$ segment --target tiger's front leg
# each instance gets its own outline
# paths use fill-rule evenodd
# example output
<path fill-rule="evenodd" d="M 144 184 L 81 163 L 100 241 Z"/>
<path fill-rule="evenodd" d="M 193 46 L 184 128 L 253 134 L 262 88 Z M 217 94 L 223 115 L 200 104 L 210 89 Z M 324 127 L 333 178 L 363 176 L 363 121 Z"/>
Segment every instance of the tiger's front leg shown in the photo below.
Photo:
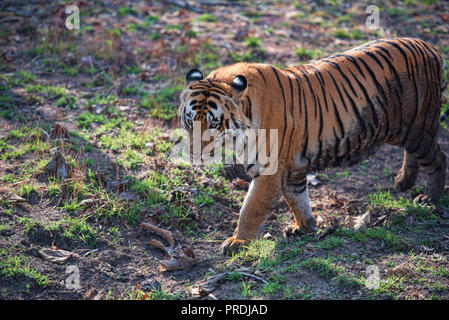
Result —
<path fill-rule="evenodd" d="M 300 178 L 295 178 L 292 180 L 287 180 L 283 185 L 283 194 L 293 211 L 295 224 L 290 225 L 284 229 L 284 236 L 300 235 L 303 233 L 316 233 L 316 223 L 311 209 L 306 177 L 305 176 Z"/>
<path fill-rule="evenodd" d="M 259 232 L 260 227 L 265 220 L 274 203 L 278 200 L 281 194 L 281 181 L 280 174 L 276 174 L 274 175 L 262 175 L 252 180 L 248 192 L 241 209 L 238 225 L 234 232 L 233 236 L 224 241 L 221 247 L 223 254 L 229 255 L 240 247 L 245 241 L 256 238 Z"/>

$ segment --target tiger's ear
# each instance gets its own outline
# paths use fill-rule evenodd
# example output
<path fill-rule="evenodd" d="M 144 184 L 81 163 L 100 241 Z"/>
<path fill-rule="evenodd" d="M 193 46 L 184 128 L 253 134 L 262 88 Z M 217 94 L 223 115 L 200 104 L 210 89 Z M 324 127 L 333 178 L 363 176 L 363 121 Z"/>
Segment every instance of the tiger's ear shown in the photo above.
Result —
<path fill-rule="evenodd" d="M 232 85 L 230 86 L 239 92 L 239 93 L 243 91 L 247 88 L 247 81 L 245 77 L 241 75 L 239 75 L 235 77 L 230 85 Z"/>
<path fill-rule="evenodd" d="M 194 68 L 189 71 L 186 76 L 186 80 L 187 84 L 188 84 L 193 81 L 196 81 L 201 80 L 204 78 L 202 72 L 198 69 Z"/>

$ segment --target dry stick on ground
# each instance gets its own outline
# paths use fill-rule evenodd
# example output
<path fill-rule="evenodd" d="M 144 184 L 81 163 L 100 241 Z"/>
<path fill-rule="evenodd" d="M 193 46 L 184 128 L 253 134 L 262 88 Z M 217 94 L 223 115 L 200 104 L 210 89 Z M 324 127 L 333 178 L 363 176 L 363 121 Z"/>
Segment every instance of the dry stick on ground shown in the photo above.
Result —
<path fill-rule="evenodd" d="M 174 247 L 174 241 L 173 237 L 172 232 L 163 229 L 153 225 L 154 224 L 143 222 L 140 224 L 140 228 L 143 229 L 149 229 L 162 236 L 168 242 L 171 247 Z"/>
<path fill-rule="evenodd" d="M 235 272 L 236 272 L 242 275 L 246 276 L 251 277 L 264 283 L 264 284 L 268 284 L 268 282 L 262 278 L 253 274 L 247 273 L 246 272 L 234 271 Z"/>
<path fill-rule="evenodd" d="M 231 274 L 236 273 L 237 273 L 241 275 L 253 278 L 265 284 L 269 283 L 264 279 L 260 277 L 253 274 L 241 271 L 235 270 L 236 271 L 220 273 L 209 277 L 207 280 L 197 285 L 196 290 L 200 289 L 203 293 L 209 294 L 216 290 L 221 283 L 227 278 L 225 277 Z M 201 292 L 197 290 L 197 294 L 201 296 Z"/>

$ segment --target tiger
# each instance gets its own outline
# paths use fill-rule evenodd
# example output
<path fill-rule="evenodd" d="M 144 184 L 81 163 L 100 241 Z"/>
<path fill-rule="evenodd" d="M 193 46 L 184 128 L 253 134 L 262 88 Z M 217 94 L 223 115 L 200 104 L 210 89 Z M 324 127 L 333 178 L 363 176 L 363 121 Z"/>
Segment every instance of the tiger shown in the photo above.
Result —
<path fill-rule="evenodd" d="M 327 168 L 350 166 L 360 162 L 376 152 L 383 143 L 403 148 L 404 152 L 402 166 L 395 177 L 394 186 L 400 192 L 405 192 L 414 186 L 420 169 L 427 173 L 428 180 L 421 200 L 438 201 L 442 195 L 445 186 L 446 156 L 440 148 L 437 137 L 445 82 L 445 62 L 433 44 L 415 38 L 377 39 L 346 51 L 298 66 L 279 68 L 269 64 L 240 62 L 218 68 L 204 78 L 203 73 L 197 68 L 190 70 L 186 75 L 184 88 L 180 96 L 179 117 L 182 127 L 188 134 L 192 132 L 195 121 L 201 125 L 201 132 L 212 130 L 222 134 L 228 130 L 244 130 L 260 128 L 278 130 L 278 167 L 275 173 L 268 175 L 261 174 L 263 167 L 252 164 L 243 164 L 244 171 L 252 179 L 240 210 L 238 223 L 233 235 L 225 240 L 220 247 L 223 254 L 231 254 L 248 241 L 256 238 L 268 214 L 278 200 L 283 195 L 293 212 L 294 222 L 283 230 L 285 236 L 312 234 L 318 230 L 313 216 L 308 193 L 307 174 L 321 171 Z"/>

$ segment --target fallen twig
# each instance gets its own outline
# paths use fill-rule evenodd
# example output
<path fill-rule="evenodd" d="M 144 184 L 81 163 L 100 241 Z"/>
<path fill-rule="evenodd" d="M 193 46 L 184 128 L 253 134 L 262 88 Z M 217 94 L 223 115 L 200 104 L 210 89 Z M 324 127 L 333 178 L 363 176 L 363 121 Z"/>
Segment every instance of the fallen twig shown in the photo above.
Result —
<path fill-rule="evenodd" d="M 149 229 L 153 231 L 164 238 L 169 244 L 172 248 L 175 245 L 173 237 L 172 232 L 165 230 L 154 225 L 150 223 L 143 222 L 140 224 L 140 228 L 143 229 Z"/>
<path fill-rule="evenodd" d="M 231 271 L 221 273 L 208 277 L 205 282 L 200 283 L 192 288 L 192 294 L 195 296 L 202 296 L 208 294 L 210 294 L 217 289 L 220 284 L 226 280 L 226 276 L 237 273 L 241 275 L 253 278 L 265 284 L 268 284 L 268 281 L 267 281 L 261 277 L 257 276 L 253 274 L 241 271 L 235 270 L 231 272 Z"/>
<path fill-rule="evenodd" d="M 244 272 L 242 272 L 234 271 L 242 275 L 246 276 L 251 277 L 264 283 L 264 284 L 268 284 L 268 282 L 262 278 L 253 274 L 248 273 Z"/>

